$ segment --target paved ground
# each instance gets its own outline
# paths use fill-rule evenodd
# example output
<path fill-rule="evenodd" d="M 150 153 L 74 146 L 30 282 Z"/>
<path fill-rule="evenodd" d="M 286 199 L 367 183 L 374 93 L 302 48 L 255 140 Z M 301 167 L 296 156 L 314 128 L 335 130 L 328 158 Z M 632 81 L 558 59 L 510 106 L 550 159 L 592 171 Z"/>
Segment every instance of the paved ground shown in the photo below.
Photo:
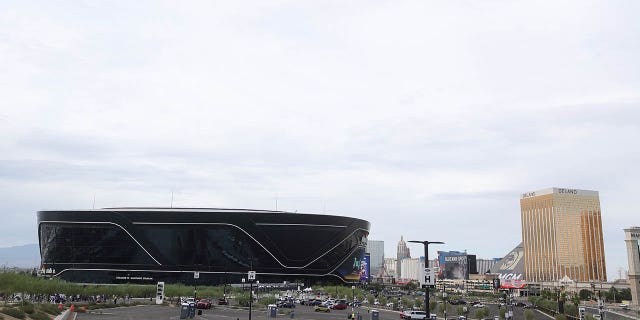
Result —
<path fill-rule="evenodd" d="M 158 306 L 150 305 L 148 306 L 122 307 L 97 311 L 103 313 L 90 313 L 78 314 L 77 320 L 114 320 L 119 319 L 134 320 L 150 320 L 163 319 L 176 320 L 180 319 L 180 309 L 176 307 Z M 281 309 L 277 318 L 282 320 L 291 319 L 289 312 L 294 311 L 294 319 L 303 320 L 346 320 L 351 308 L 344 310 L 333 310 L 327 313 L 321 312 L 314 312 L 312 307 L 303 306 L 299 306 L 293 309 Z M 249 320 L 249 310 L 221 307 L 217 306 L 213 309 L 207 310 L 203 310 L 203 314 L 195 317 L 196 320 L 218 319 L 219 320 Z M 379 320 L 399 320 L 399 312 L 383 310 L 379 310 Z M 252 312 L 252 320 L 267 320 L 273 318 L 268 318 L 265 308 L 260 308 Z M 357 308 L 355 312 L 359 312 L 362 316 L 362 320 L 371 320 L 371 313 L 365 308 Z M 523 308 L 514 308 L 514 320 L 524 320 Z M 498 305 L 488 305 L 491 312 L 491 318 L 498 313 Z M 548 320 L 550 318 L 536 312 L 535 320 Z M 469 319 L 475 319 L 475 309 L 469 306 Z M 449 314 L 448 319 L 455 319 L 456 312 L 454 307 L 453 315 Z M 443 320 L 442 316 L 438 319 Z"/>

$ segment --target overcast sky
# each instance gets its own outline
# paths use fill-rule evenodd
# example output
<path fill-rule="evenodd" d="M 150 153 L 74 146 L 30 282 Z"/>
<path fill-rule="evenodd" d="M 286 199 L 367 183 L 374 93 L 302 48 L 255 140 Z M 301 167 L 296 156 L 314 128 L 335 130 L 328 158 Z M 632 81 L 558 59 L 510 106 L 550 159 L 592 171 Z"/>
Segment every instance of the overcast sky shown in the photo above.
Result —
<path fill-rule="evenodd" d="M 371 222 L 370 239 L 385 241 L 386 256 L 394 256 L 398 239 L 446 241 L 435 249 L 466 250 L 483 258 L 502 257 L 521 241 L 519 193 L 556 186 L 600 191 L 608 273 L 611 280 L 627 267 L 623 228 L 640 224 L 639 182 L 640 178 L 640 1 L 222 1 L 10 1 L 0 1 L 0 218 L 0 247 L 37 242 L 36 211 L 46 209 L 88 209 L 110 206 L 170 206 L 173 192 L 173 206 L 276 209 L 302 212 L 335 214 L 362 218 Z M 410 245 L 414 257 L 422 253 L 422 247 Z"/>

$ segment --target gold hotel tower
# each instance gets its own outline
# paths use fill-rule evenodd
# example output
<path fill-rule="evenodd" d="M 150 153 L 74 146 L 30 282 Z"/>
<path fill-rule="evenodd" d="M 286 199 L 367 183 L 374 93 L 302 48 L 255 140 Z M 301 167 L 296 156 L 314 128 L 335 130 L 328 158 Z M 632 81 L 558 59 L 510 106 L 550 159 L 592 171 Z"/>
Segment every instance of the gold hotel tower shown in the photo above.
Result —
<path fill-rule="evenodd" d="M 531 282 L 558 281 L 566 276 L 575 281 L 585 282 L 590 281 L 606 281 L 606 272 L 599 195 L 598 191 L 559 188 L 555 187 L 532 192 L 523 193 L 520 200 L 521 210 L 522 235 L 524 250 L 524 278 Z"/>

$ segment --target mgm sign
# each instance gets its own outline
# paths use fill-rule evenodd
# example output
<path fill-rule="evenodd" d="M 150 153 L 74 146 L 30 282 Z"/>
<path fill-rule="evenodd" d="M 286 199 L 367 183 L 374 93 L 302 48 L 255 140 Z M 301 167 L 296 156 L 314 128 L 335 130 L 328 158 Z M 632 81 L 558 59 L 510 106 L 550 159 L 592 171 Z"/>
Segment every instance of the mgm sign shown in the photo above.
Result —
<path fill-rule="evenodd" d="M 640 236 L 640 227 L 634 227 L 629 229 L 625 229 L 625 239 L 627 251 L 629 270 L 628 274 L 630 287 L 632 295 L 632 303 L 637 306 L 640 305 L 639 299 L 640 297 L 640 248 L 639 244 Z"/>

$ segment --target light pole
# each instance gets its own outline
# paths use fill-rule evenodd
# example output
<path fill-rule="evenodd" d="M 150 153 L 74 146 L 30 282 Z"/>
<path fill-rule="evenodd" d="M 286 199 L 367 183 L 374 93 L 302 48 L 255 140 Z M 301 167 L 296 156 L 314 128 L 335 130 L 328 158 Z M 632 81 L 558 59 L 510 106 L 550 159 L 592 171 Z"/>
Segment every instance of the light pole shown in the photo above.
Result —
<path fill-rule="evenodd" d="M 254 271 L 249 271 L 248 274 L 247 278 L 250 284 L 250 291 L 249 310 L 249 320 L 251 320 L 252 316 L 252 311 L 253 293 L 253 283 L 255 280 L 258 284 L 260 282 L 256 281 L 256 272 Z M 243 277 L 243 281 L 244 283 L 244 279 Z"/>
<path fill-rule="evenodd" d="M 425 268 L 429 268 L 428 248 L 429 244 L 444 244 L 444 242 L 434 241 L 409 241 L 407 242 L 414 243 L 422 243 L 424 247 L 425 259 Z M 425 305 L 426 317 L 431 317 L 430 311 L 429 298 L 429 286 L 427 286 L 425 294 Z"/>
<path fill-rule="evenodd" d="M 352 308 L 352 313 L 354 312 L 355 302 L 355 285 L 352 285 L 352 306 L 351 310 Z"/>
<path fill-rule="evenodd" d="M 446 299 L 447 295 L 446 290 L 446 283 L 442 283 L 444 284 L 443 287 L 442 295 L 443 301 L 443 308 L 444 306 L 443 312 L 444 316 L 444 320 L 447 320 L 447 306 Z"/>

